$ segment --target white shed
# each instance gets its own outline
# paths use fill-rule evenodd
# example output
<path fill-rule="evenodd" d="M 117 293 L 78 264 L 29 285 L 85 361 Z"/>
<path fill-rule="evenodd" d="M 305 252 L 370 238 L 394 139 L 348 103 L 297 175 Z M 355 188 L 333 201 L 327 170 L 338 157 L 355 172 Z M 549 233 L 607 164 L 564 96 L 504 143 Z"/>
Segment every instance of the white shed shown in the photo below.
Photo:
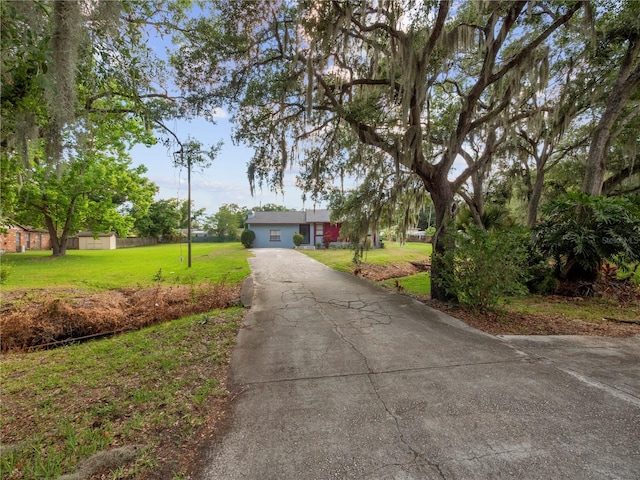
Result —
<path fill-rule="evenodd" d="M 94 238 L 94 232 L 80 232 L 77 236 L 79 241 L 78 248 L 81 250 L 111 250 L 116 249 L 116 236 L 115 232 L 96 234 L 98 238 Z"/>

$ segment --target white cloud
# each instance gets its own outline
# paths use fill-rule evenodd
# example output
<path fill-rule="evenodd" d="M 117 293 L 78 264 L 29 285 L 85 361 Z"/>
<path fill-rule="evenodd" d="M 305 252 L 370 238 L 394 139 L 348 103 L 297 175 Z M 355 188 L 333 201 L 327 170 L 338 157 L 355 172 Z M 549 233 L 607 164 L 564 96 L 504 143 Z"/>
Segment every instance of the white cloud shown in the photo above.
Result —
<path fill-rule="evenodd" d="M 206 115 L 213 119 L 227 119 L 228 117 L 228 113 L 224 110 L 221 108 L 214 108 Z"/>

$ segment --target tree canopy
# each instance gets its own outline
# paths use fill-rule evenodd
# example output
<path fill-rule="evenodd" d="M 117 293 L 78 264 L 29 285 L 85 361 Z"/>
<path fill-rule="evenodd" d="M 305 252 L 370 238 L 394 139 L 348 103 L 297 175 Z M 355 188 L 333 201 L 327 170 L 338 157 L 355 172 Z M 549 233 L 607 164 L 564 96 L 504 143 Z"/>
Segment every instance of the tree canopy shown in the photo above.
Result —
<path fill-rule="evenodd" d="M 47 227 L 52 238 L 54 255 L 65 255 L 66 238 L 80 229 L 115 230 L 125 235 L 134 223 L 127 211 L 135 207 L 138 212 L 149 207 L 155 188 L 143 177 L 144 169 L 131 169 L 127 151 L 134 143 L 153 143 L 153 127 L 162 127 L 164 118 L 177 113 L 176 102 L 163 91 L 164 67 L 146 43 L 147 29 L 179 21 L 183 14 L 166 2 L 142 0 L 129 2 L 40 0 L 32 2 L 4 2 L 0 4 L 2 28 L 1 44 L 2 114 L 0 153 L 2 160 L 2 212 L 3 217 L 29 218 L 34 225 Z"/>
<path fill-rule="evenodd" d="M 234 140 L 254 149 L 247 168 L 250 189 L 265 185 L 282 190 L 285 170 L 295 164 L 299 165 L 298 185 L 310 199 L 327 201 L 350 225 L 354 235 L 394 223 L 403 230 L 416 223 L 430 196 L 435 224 L 432 296 L 443 299 L 447 293 L 438 280 L 445 265 L 440 258 L 455 245 L 450 235 L 462 210 L 457 226 L 472 223 L 482 228 L 519 220 L 531 227 L 540 222 L 539 205 L 570 190 L 590 195 L 623 195 L 640 190 L 637 153 L 640 142 L 640 3 L 630 0 L 475 0 L 344 0 L 211 0 L 187 16 L 188 0 L 137 0 L 129 2 L 44 1 L 2 3 L 2 179 L 17 179 L 19 186 L 2 192 L 3 215 L 15 206 L 24 182 L 40 168 L 59 179 L 77 163 L 102 155 L 88 139 L 102 136 L 112 142 L 110 158 L 123 159 L 117 140 L 105 133 L 110 122 L 121 122 L 122 143 L 152 141 L 149 131 L 165 127 L 164 119 L 173 115 L 207 114 L 223 104 L 233 113 Z M 181 98 L 169 98 L 163 88 L 166 71 L 145 42 L 149 28 L 170 34 L 175 45 L 169 61 Z M 174 136 L 189 164 L 203 152 L 198 143 L 182 142 Z M 214 216 L 209 223 L 216 227 L 230 223 Z"/>
<path fill-rule="evenodd" d="M 255 149 L 248 170 L 252 185 L 267 182 L 277 188 L 281 185 L 284 169 L 296 161 L 302 166 L 301 184 L 313 196 L 322 195 L 345 174 L 366 179 L 369 172 L 392 171 L 381 189 L 369 190 L 365 198 L 372 205 L 407 201 L 408 189 L 393 186 L 405 184 L 407 175 L 415 177 L 433 199 L 437 230 L 434 240 L 436 256 L 447 248 L 446 233 L 457 211 L 456 196 L 484 183 L 498 155 L 507 158 L 519 128 L 543 120 L 542 112 L 548 112 L 549 128 L 563 134 L 577 114 L 565 111 L 571 100 L 558 100 L 562 79 L 574 80 L 571 71 L 577 63 L 587 69 L 598 23 L 606 16 L 603 3 L 529 1 L 489 2 L 438 1 L 419 3 L 401 0 L 382 2 L 338 2 L 329 0 L 289 2 L 263 0 L 248 10 L 246 2 L 218 0 L 212 7 L 217 13 L 215 22 L 206 16 L 194 19 L 174 62 L 184 89 L 228 101 L 234 112 L 236 138 Z M 574 34 L 572 57 L 551 53 L 563 40 L 567 45 Z M 633 54 L 634 32 L 616 48 Z M 444 296 L 437 283 L 439 265 L 436 258 L 433 266 L 435 298 Z M 541 104 L 539 93 L 550 87 L 550 78 L 556 90 Z M 626 107 L 635 94 L 633 90 L 618 102 Z M 370 208 L 371 215 L 382 215 L 384 208 Z M 622 53 L 619 65 L 624 65 L 628 54 Z M 382 154 L 382 158 L 371 154 L 369 147 Z M 623 9 L 635 9 L 628 1 Z M 550 62 L 559 67 L 551 73 Z M 382 171 L 380 161 L 389 165 Z"/>

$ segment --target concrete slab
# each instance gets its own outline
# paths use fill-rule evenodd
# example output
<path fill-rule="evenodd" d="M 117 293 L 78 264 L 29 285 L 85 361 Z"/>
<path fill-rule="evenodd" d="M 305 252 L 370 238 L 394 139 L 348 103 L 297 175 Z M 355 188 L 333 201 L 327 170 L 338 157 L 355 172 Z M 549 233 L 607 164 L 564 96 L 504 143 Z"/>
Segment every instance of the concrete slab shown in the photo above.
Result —
<path fill-rule="evenodd" d="M 610 338 L 567 335 L 563 336 L 500 336 L 506 343 L 532 357 L 546 362 L 594 387 L 606 389 L 611 393 L 640 407 L 640 337 L 620 338 Z"/>
<path fill-rule="evenodd" d="M 409 298 L 385 291 L 366 282 L 332 270 L 293 250 L 256 250 L 251 263 L 254 286 L 253 305 L 240 332 L 231 365 L 233 380 L 240 392 L 228 432 L 215 440 L 207 467 L 191 476 L 197 479 L 410 479 L 557 478 L 634 479 L 640 471 L 640 405 L 635 401 L 637 373 L 640 351 L 632 340 L 621 350 L 612 345 L 541 343 L 534 339 L 497 338 L 485 334 Z M 607 382 L 606 388 L 594 383 L 592 377 Z"/>

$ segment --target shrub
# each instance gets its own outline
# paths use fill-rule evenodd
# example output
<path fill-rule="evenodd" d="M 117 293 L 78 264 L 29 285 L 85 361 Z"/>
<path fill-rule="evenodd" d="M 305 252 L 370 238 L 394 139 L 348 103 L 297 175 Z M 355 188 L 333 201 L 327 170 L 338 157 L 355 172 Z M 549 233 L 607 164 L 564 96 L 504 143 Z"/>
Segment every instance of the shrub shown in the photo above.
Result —
<path fill-rule="evenodd" d="M 250 248 L 253 246 L 256 236 L 254 231 L 249 229 L 244 229 L 241 235 L 241 242 L 245 248 Z"/>
<path fill-rule="evenodd" d="M 0 263 L 0 285 L 5 284 L 12 272 L 12 268 L 4 263 Z"/>
<path fill-rule="evenodd" d="M 507 296 L 525 294 L 527 290 L 525 284 L 527 277 L 527 237 L 522 230 L 513 229 L 504 231 L 488 232 L 475 226 L 469 226 L 467 231 L 454 234 L 455 248 L 447 252 L 443 257 L 446 267 L 443 272 L 442 284 L 448 292 L 454 295 L 460 302 L 474 307 L 483 308 L 497 305 L 500 300 Z"/>
<path fill-rule="evenodd" d="M 530 259 L 529 264 L 529 278 L 526 283 L 528 290 L 532 293 L 542 295 L 550 294 L 556 291 L 559 285 L 559 282 L 554 273 L 554 268 L 548 261 L 544 260 L 536 262 Z"/>
<path fill-rule="evenodd" d="M 322 242 L 325 249 L 328 249 L 332 241 L 331 235 L 327 233 L 323 236 Z"/>
<path fill-rule="evenodd" d="M 304 239 L 303 235 L 299 233 L 294 233 L 293 236 L 293 242 L 296 247 L 299 247 L 302 243 Z"/>
<path fill-rule="evenodd" d="M 637 242 L 640 237 L 640 208 L 637 203 L 623 197 L 611 198 L 569 192 L 567 195 L 544 206 L 542 211 L 548 218 L 534 227 L 534 240 L 536 247 L 548 257 L 555 259 L 557 277 L 563 280 L 592 281 L 596 279 L 599 271 L 606 260 L 621 266 L 640 261 L 640 249 Z"/>

